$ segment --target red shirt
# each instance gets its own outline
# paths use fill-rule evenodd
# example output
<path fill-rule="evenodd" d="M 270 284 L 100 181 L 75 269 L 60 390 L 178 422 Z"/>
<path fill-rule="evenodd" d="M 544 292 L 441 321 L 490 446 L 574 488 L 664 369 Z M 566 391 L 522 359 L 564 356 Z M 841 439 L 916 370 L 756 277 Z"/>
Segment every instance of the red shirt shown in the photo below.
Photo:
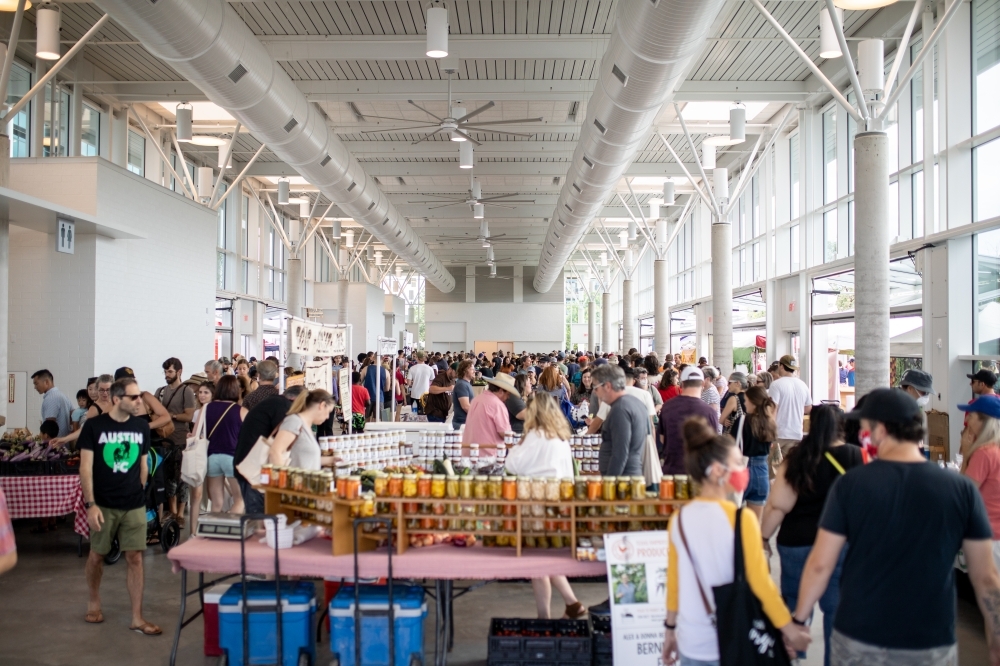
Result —
<path fill-rule="evenodd" d="M 352 407 L 352 412 L 365 414 L 365 404 L 370 401 L 370 395 L 367 389 L 363 386 L 359 384 L 352 384 L 352 397 L 351 401 Z"/>
<path fill-rule="evenodd" d="M 665 388 L 659 387 L 657 388 L 664 403 L 671 399 L 679 395 L 680 395 L 680 387 L 677 385 L 671 385 Z"/>
<path fill-rule="evenodd" d="M 993 539 L 1000 537 L 1000 447 L 993 445 L 979 447 L 971 456 L 965 473 L 978 487 L 984 502 L 993 532 Z"/>

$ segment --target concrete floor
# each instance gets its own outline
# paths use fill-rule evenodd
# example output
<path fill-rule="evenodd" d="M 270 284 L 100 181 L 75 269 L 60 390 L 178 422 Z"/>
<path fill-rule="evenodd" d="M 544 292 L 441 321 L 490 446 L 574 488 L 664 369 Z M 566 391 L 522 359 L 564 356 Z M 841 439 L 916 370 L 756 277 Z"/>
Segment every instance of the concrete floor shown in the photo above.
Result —
<path fill-rule="evenodd" d="M 43 535 L 30 534 L 31 521 L 16 521 L 15 530 L 19 553 L 19 566 L 0 579 L 0 666 L 132 666 L 136 664 L 167 666 L 178 612 L 179 578 L 171 573 L 168 560 L 159 548 L 150 548 L 145 554 L 145 617 L 165 629 L 162 637 L 145 637 L 128 630 L 130 612 L 126 589 L 124 560 L 106 568 L 102 587 L 105 622 L 97 626 L 84 623 L 87 594 L 83 571 L 84 560 L 76 556 L 77 538 L 68 522 L 54 532 Z M 455 645 L 448 662 L 456 666 L 485 664 L 487 650 L 486 638 L 491 617 L 535 617 L 535 607 L 529 583 L 493 583 L 455 601 L 456 632 Z M 958 633 L 960 665 L 979 666 L 988 663 L 981 616 L 975 606 L 959 599 Z M 182 666 L 216 666 L 218 659 L 202 656 L 202 622 L 195 621 L 182 633 L 178 661 Z M 607 599 L 607 585 L 590 583 L 573 586 L 581 601 L 589 605 Z M 813 630 L 814 643 L 803 666 L 822 666 L 822 639 L 821 622 L 818 617 Z M 431 609 L 425 634 L 429 661 L 433 647 L 433 600 L 429 600 Z M 325 665 L 329 655 L 328 640 L 324 637 L 319 663 Z M 553 604 L 555 613 L 560 611 L 562 602 L 556 593 Z M 777 576 L 777 558 L 771 562 Z"/>

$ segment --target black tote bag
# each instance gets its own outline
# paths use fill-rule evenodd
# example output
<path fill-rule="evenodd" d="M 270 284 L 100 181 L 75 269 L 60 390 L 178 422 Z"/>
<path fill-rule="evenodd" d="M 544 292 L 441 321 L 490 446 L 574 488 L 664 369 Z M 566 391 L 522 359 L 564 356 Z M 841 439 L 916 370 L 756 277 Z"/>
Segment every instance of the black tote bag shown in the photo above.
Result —
<path fill-rule="evenodd" d="M 752 590 L 746 577 L 741 531 L 741 507 L 736 515 L 734 554 L 734 581 L 729 584 L 713 587 L 720 654 L 720 666 L 790 666 L 790 659 L 785 648 L 781 632 L 775 628 L 764 612 L 761 603 Z"/>

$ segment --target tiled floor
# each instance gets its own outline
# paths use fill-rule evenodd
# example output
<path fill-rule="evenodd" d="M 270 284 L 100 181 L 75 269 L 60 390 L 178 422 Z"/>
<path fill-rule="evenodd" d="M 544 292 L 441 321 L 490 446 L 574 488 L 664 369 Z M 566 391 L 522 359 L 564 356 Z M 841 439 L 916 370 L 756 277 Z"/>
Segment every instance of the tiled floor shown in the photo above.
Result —
<path fill-rule="evenodd" d="M 150 548 L 145 555 L 145 618 L 162 626 L 166 633 L 159 637 L 145 637 L 129 631 L 129 604 L 126 590 L 124 561 L 106 568 L 102 587 L 105 623 L 91 626 L 83 621 L 87 596 L 82 560 L 76 557 L 76 536 L 68 525 L 46 535 L 29 535 L 30 522 L 19 521 L 15 526 L 20 561 L 16 569 L 0 578 L 0 666 L 166 666 L 179 608 L 179 577 L 171 573 L 168 560 L 159 548 Z M 456 630 L 455 645 L 448 662 L 456 666 L 485 664 L 488 626 L 491 617 L 533 617 L 535 612 L 530 583 L 494 583 L 460 598 L 455 603 Z M 980 612 L 971 604 L 960 599 L 958 629 L 961 666 L 979 666 L 988 663 Z M 182 633 L 178 663 L 184 666 L 215 666 L 217 659 L 204 657 L 201 650 L 203 635 L 200 621 L 196 621 Z M 607 597 L 606 585 L 591 583 L 574 586 L 584 604 L 596 604 Z M 817 618 L 813 647 L 803 665 L 818 666 L 822 665 L 822 632 Z M 426 634 L 428 652 L 433 649 L 433 603 Z M 324 666 L 329 658 L 328 644 L 325 640 L 319 651 Z M 553 605 L 557 612 L 562 603 L 556 594 Z"/>

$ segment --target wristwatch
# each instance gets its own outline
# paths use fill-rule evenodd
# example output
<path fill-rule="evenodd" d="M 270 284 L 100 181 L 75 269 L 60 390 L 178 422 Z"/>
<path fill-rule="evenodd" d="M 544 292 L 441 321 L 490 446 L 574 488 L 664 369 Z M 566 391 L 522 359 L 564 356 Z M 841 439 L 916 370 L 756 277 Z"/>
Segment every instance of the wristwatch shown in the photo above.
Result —
<path fill-rule="evenodd" d="M 799 626 L 807 626 L 807 625 L 806 621 L 800 621 L 793 615 L 792 614 L 791 619 L 793 623 Z"/>
<path fill-rule="evenodd" d="M 88 509 L 96 505 L 92 502 L 84 502 L 85 509 Z"/>

